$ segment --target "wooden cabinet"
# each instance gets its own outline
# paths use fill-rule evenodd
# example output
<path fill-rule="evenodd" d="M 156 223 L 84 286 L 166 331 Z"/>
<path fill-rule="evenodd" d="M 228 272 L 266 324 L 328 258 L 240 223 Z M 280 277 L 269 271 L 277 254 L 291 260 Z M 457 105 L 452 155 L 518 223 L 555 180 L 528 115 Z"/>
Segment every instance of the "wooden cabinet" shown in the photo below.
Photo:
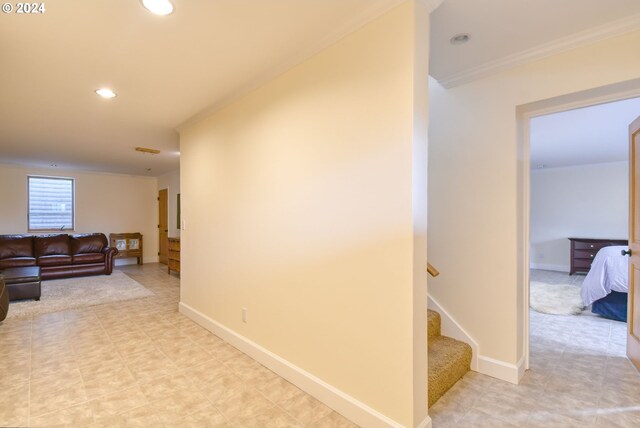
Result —
<path fill-rule="evenodd" d="M 110 233 L 109 238 L 110 246 L 118 249 L 118 253 L 115 258 L 124 258 L 137 257 L 137 264 L 142 265 L 143 263 L 143 236 L 139 233 Z"/>
<path fill-rule="evenodd" d="M 180 271 L 180 238 L 168 238 L 167 256 L 168 262 L 168 274 L 172 270 L 179 273 Z"/>
<path fill-rule="evenodd" d="M 628 245 L 628 240 L 612 239 L 577 238 L 567 238 L 571 241 L 570 258 L 570 275 L 577 272 L 582 272 L 586 273 L 590 270 L 591 264 L 597 253 L 603 247 L 619 245 Z"/>

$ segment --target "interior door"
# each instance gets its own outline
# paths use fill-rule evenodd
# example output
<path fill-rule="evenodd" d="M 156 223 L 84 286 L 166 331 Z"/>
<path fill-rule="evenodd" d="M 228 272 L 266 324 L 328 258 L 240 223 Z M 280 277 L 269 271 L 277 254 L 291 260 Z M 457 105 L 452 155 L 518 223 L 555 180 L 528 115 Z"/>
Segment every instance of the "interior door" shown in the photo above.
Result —
<path fill-rule="evenodd" d="M 629 266 L 628 321 L 627 355 L 636 367 L 640 369 L 640 116 L 630 126 L 630 156 L 629 160 L 630 188 L 630 212 L 629 245 L 631 252 Z"/>
<path fill-rule="evenodd" d="M 168 189 L 163 189 L 158 192 L 159 222 L 158 226 L 159 240 L 159 262 L 163 264 L 167 264 L 168 229 Z"/>

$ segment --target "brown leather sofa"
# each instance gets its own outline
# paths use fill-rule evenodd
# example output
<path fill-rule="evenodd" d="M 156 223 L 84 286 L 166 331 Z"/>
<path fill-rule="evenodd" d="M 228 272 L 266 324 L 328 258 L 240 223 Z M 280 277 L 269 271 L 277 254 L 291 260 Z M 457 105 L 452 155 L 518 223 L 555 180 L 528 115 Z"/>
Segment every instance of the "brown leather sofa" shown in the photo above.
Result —
<path fill-rule="evenodd" d="M 79 276 L 96 275 L 104 274 L 108 275 L 112 273 L 114 262 L 114 258 L 119 250 L 108 246 L 108 241 L 105 235 L 101 233 L 94 233 L 90 234 L 76 234 L 72 235 L 62 234 L 39 235 L 35 236 L 27 235 L 0 235 L 0 270 L 12 267 L 41 266 L 41 280 Z"/>

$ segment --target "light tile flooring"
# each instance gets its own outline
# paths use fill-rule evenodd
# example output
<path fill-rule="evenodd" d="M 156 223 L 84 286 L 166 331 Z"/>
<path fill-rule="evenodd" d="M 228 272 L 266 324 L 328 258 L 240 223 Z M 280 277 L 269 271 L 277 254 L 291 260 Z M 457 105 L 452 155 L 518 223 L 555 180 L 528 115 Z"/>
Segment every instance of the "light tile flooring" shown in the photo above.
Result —
<path fill-rule="evenodd" d="M 594 316 L 587 316 L 586 312 L 577 316 L 548 315 L 530 311 L 531 370 L 527 371 L 520 385 L 513 385 L 471 371 L 430 409 L 434 428 L 451 427 L 601 427 L 606 428 L 627 427 L 640 428 L 640 375 L 625 357 L 626 335 L 626 324 Z M 544 271 L 532 271 L 531 279 L 552 283 L 572 283 L 579 286 L 584 277 Z"/>
<path fill-rule="evenodd" d="M 9 319 L 0 324 L 0 426 L 76 426 L 109 427 L 144 426 L 163 427 L 355 427 L 348 420 L 178 313 L 179 278 L 168 274 L 162 265 L 154 265 L 126 266 L 122 270 L 155 293 L 153 297 L 38 316 L 31 319 Z"/>

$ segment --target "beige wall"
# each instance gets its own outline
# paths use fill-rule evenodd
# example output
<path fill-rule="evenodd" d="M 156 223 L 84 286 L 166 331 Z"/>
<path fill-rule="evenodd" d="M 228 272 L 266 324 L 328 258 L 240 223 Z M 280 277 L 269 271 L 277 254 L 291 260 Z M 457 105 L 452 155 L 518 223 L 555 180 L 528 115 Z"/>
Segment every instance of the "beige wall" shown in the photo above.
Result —
<path fill-rule="evenodd" d="M 27 233 L 27 175 L 59 176 L 75 178 L 75 233 L 101 232 L 107 234 L 115 232 L 141 232 L 144 237 L 144 258 L 146 262 L 157 262 L 158 241 L 157 232 L 157 182 L 155 178 L 99 173 L 30 168 L 8 165 L 0 165 L 0 234 Z"/>
<path fill-rule="evenodd" d="M 426 255 L 426 131 L 428 12 L 410 0 L 228 107 L 181 131 L 181 177 L 183 211 L 181 301 L 189 306 L 402 425 L 414 426 L 426 417 L 425 259 Z M 248 323 L 241 322 L 242 307 L 248 308 Z M 420 94 L 414 94 L 414 77 L 419 83 Z"/>
<path fill-rule="evenodd" d="M 570 244 L 568 237 L 604 238 L 627 239 L 628 233 L 628 162 L 614 162 L 608 163 L 545 169 L 531 170 L 531 176 L 530 259 L 532 268 L 536 268 L 569 272 L 570 262 L 569 258 Z"/>
<path fill-rule="evenodd" d="M 481 80 L 447 90 L 435 83 L 430 86 L 429 203 L 429 259 L 443 273 L 430 282 L 430 292 L 437 300 L 468 332 L 479 344 L 481 355 L 515 365 L 525 353 L 521 342 L 523 325 L 524 287 L 517 275 L 529 265 L 518 243 L 525 236 L 518 230 L 523 196 L 519 184 L 519 171 L 526 165 L 518 147 L 517 106 L 558 96 L 640 77 L 640 32 L 635 32 L 509 70 Z"/>
<path fill-rule="evenodd" d="M 158 190 L 168 189 L 168 237 L 180 237 L 180 229 L 177 224 L 177 195 L 180 194 L 180 171 L 176 170 L 158 177 L 157 176 Z"/>

